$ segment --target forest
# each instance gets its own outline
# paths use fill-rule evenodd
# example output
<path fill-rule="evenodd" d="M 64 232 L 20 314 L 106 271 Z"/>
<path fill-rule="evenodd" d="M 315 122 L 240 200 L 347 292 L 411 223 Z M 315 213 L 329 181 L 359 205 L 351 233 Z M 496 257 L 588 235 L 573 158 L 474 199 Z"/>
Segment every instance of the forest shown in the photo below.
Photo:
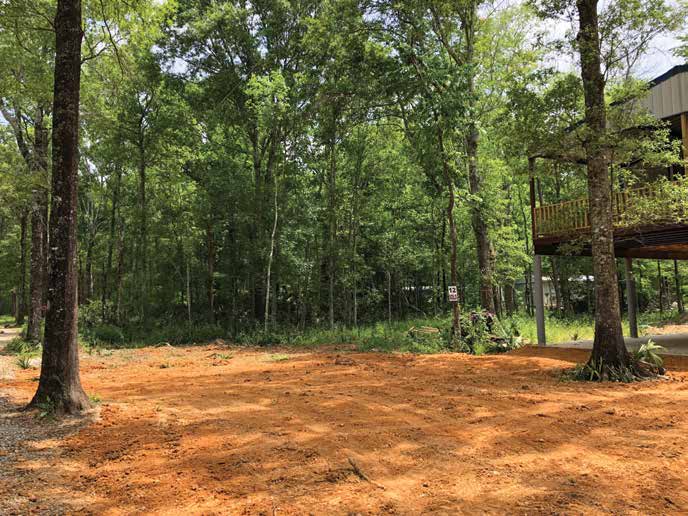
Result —
<path fill-rule="evenodd" d="M 458 7 L 440 2 L 274 2 L 86 4 L 82 65 L 78 221 L 78 298 L 83 320 L 104 334 L 140 335 L 153 327 L 187 324 L 211 333 L 349 326 L 447 313 L 447 285 L 458 285 L 461 307 L 481 308 L 501 316 L 520 311 L 531 313 L 532 251 L 527 158 L 539 142 L 561 132 L 583 117 L 583 89 L 575 69 L 564 72 L 546 64 L 567 39 L 547 40 L 548 23 L 532 5 Z M 2 213 L 0 290 L 5 314 L 14 307 L 19 322 L 28 321 L 28 336 L 38 341 L 45 306 L 54 38 L 50 21 L 51 2 L 12 2 L 3 7 L 2 53 Z M 642 20 L 645 3 L 622 2 L 615 8 L 629 18 L 621 21 L 609 13 L 609 43 L 603 50 L 609 91 L 618 98 L 643 88 L 632 72 L 657 35 L 679 27 L 670 7 L 652 1 L 656 19 Z M 557 312 L 570 314 L 593 310 L 571 290 L 592 288 L 570 283 L 569 278 L 592 274 L 590 260 L 564 257 L 545 260 L 545 272 L 555 284 Z M 545 202 L 584 196 L 585 176 L 582 167 L 543 162 L 537 172 Z M 639 288 L 642 307 L 658 310 L 661 287 L 666 310 L 676 298 L 672 264 L 666 262 L 659 282 L 656 263 L 645 263 Z"/>
<path fill-rule="evenodd" d="M 663 513 L 688 509 L 688 498 L 656 490 L 644 498 L 641 481 L 653 478 L 652 464 L 614 454 L 616 439 L 642 449 L 643 418 L 672 422 L 652 435 L 652 446 L 669 456 L 665 480 L 682 492 L 683 447 L 671 433 L 688 430 L 688 421 L 670 408 L 685 401 L 686 360 L 652 341 L 656 335 L 688 333 L 685 296 L 688 289 L 688 106 L 659 118 L 655 90 L 679 87 L 673 99 L 688 98 L 687 6 L 684 0 L 140 0 L 0 0 L 0 324 L 0 438 L 6 424 L 8 473 L 0 473 L 0 511 L 191 513 L 368 513 L 471 512 L 481 506 L 448 478 L 460 477 L 479 486 L 494 474 L 495 493 L 477 487 L 487 513 L 616 512 Z M 591 464 L 608 480 L 614 472 L 640 481 L 627 500 L 604 498 L 577 461 L 570 476 L 561 465 L 600 446 Z M 22 427 L 59 451 L 36 456 L 51 472 L 19 467 L 29 452 Z M 640 410 L 629 389 L 594 386 L 579 379 L 625 383 L 647 380 L 632 391 L 657 403 Z M 42 475 L 63 486 L 34 498 L 24 491 Z M 387 458 L 367 426 L 374 423 L 391 451 Z M 518 474 L 500 462 L 500 449 L 513 454 Z M 298 485 L 322 486 L 328 495 L 318 498 Z M 670 245 L 651 238 L 660 230 L 671 236 Z M 442 449 L 462 458 L 446 465 Z M 541 471 L 533 446 L 551 467 Z M 624 341 L 639 328 L 643 343 Z M 72 428 L 58 421 L 79 414 Z M 160 459 L 147 464 L 144 451 Z"/>

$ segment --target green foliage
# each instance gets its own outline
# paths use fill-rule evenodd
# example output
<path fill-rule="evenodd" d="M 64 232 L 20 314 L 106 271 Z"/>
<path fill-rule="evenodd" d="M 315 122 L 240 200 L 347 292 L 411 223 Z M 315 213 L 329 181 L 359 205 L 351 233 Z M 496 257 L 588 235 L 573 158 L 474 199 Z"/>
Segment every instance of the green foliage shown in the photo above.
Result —
<path fill-rule="evenodd" d="M 173 345 L 190 344 L 204 344 L 216 339 L 226 337 L 227 331 L 218 325 L 210 324 L 194 324 L 183 323 L 179 324 L 171 324 L 163 326 L 157 326 L 149 329 L 143 328 L 134 328 L 126 329 L 125 337 L 127 342 L 131 342 L 140 345 L 147 345 L 163 343 L 165 342 Z"/>
<path fill-rule="evenodd" d="M 658 345 L 650 339 L 648 341 L 640 346 L 638 350 L 634 350 L 631 355 L 635 363 L 642 363 L 658 371 L 663 369 L 663 358 L 657 353 L 666 349 L 662 346 Z"/>
<path fill-rule="evenodd" d="M 16 363 L 19 368 L 26 370 L 26 369 L 30 369 L 32 367 L 31 362 L 31 361 L 33 357 L 30 355 L 19 355 L 16 359 L 15 363 Z"/>
<path fill-rule="evenodd" d="M 36 403 L 36 407 L 38 410 L 37 416 L 39 419 L 50 420 L 54 419 L 56 415 L 57 406 L 55 402 L 49 397 L 47 397 L 46 400 Z"/>
<path fill-rule="evenodd" d="M 663 359 L 658 353 L 663 347 L 656 344 L 651 340 L 649 340 L 638 348 L 630 353 L 630 363 L 626 366 L 605 364 L 602 360 L 598 361 L 591 360 L 584 364 L 578 364 L 575 368 L 564 373 L 561 379 L 572 381 L 604 381 L 629 383 L 664 374 Z"/>
<path fill-rule="evenodd" d="M 38 343 L 33 342 L 24 340 L 20 337 L 15 337 L 8 343 L 5 349 L 7 353 L 19 355 L 38 355 L 43 347 Z"/>
<path fill-rule="evenodd" d="M 534 18 L 533 3 L 549 14 L 565 6 L 560 2 L 509 3 L 484 10 L 479 3 L 326 0 L 245 2 L 163 2 L 139 0 L 125 4 L 85 4 L 78 232 L 80 297 L 79 330 L 86 347 L 206 342 L 233 334 L 240 344 L 309 346 L 327 344 L 380 350 L 498 352 L 518 347 L 517 326 L 526 341 L 536 339 L 531 318 L 516 316 L 490 330 L 485 320 L 462 320 L 462 340 L 451 343 L 444 292 L 451 268 L 447 213 L 449 185 L 457 194 L 453 217 L 459 238 L 456 260 L 463 307 L 479 306 L 481 277 L 473 234 L 476 217 L 486 226 L 495 265 L 488 282 L 505 290 L 533 272 L 527 155 L 551 153 L 578 160 L 582 154 L 580 123 L 584 105 L 580 78 L 571 73 L 557 73 L 543 65 L 551 48 L 541 42 L 548 27 Z M 24 272 L 20 270 L 21 217 L 31 211 L 33 191 L 48 184 L 48 174 L 35 172 L 30 143 L 35 140 L 37 112 L 50 116 L 54 39 L 50 25 L 55 3 L 16 1 L 0 5 L 0 100 L 5 124 L 0 124 L 0 304 L 7 310 L 9 291 L 18 291 Z M 677 162 L 677 144 L 668 141 L 668 129 L 624 107 L 645 92 L 647 84 L 626 79 L 624 66 L 636 59 L 618 59 L 625 50 L 639 58 L 655 34 L 678 25 L 683 9 L 660 0 L 627 1 L 605 5 L 602 11 L 604 63 L 610 63 L 609 124 L 615 174 L 631 184 L 640 178 L 625 164 L 664 165 Z M 585 196 L 587 180 L 578 165 L 541 162 L 535 170 L 544 204 Z M 550 342 L 592 337 L 592 319 L 582 316 L 548 320 Z M 479 135 L 474 185 L 468 175 L 467 132 L 474 127 Z M 671 215 L 684 215 L 686 194 L 662 183 Z M 559 269 L 567 278 L 590 273 L 588 263 L 560 260 Z M 656 299 L 658 289 L 645 273 L 637 286 L 642 298 Z M 272 276 L 267 330 L 263 329 L 268 262 Z M 642 203 L 631 217 L 656 220 L 651 208 Z M 631 136 L 627 130 L 641 119 L 651 131 Z M 437 327 L 440 332 L 408 334 L 409 327 Z M 521 289 L 515 297 L 522 308 L 527 294 Z"/>
<path fill-rule="evenodd" d="M 124 343 L 125 339 L 123 331 L 116 326 L 108 324 L 104 324 L 93 327 L 86 335 L 87 340 L 94 346 L 108 346 L 117 347 Z"/>

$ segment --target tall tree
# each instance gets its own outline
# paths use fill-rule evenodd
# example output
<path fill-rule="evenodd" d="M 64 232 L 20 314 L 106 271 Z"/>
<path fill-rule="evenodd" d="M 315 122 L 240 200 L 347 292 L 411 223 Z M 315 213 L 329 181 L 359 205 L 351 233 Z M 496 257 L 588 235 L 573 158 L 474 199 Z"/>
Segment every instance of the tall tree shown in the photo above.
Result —
<path fill-rule="evenodd" d="M 585 119 L 587 128 L 584 144 L 587 166 L 589 205 L 592 230 L 591 244 L 596 297 L 595 308 L 595 334 L 591 362 L 605 368 L 616 367 L 628 367 L 630 359 L 623 338 L 614 248 L 613 222 L 610 179 L 608 167 L 608 158 L 605 146 L 606 116 L 605 95 L 605 83 L 601 67 L 601 63 L 597 0 L 578 0 L 576 4 L 579 15 L 579 30 L 577 38 L 580 56 L 585 102 Z"/>
<path fill-rule="evenodd" d="M 90 402 L 80 382 L 77 334 L 77 261 L 76 232 L 77 228 L 77 185 L 79 158 L 79 110 L 81 67 L 81 42 L 83 37 L 80 0 L 58 0 L 54 24 L 56 39 L 53 109 L 52 154 L 53 165 L 49 265 L 49 275 L 48 306 L 39 385 L 30 405 L 45 403 L 52 404 L 57 413 L 74 413 L 90 407 Z"/>

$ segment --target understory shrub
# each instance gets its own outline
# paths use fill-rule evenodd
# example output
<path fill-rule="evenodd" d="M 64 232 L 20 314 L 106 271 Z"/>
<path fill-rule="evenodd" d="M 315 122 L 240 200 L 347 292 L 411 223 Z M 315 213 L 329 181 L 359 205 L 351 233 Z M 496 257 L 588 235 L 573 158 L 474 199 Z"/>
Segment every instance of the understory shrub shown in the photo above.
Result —
<path fill-rule="evenodd" d="M 574 369 L 564 372 L 563 379 L 571 381 L 604 381 L 628 383 L 658 376 L 664 374 L 663 359 L 658 353 L 663 347 L 656 344 L 651 340 L 644 344 L 630 353 L 630 364 L 626 367 L 606 364 L 602 361 L 590 361 L 584 364 L 578 364 Z"/>
<path fill-rule="evenodd" d="M 93 345 L 117 346 L 124 343 L 125 339 L 122 329 L 112 324 L 100 324 L 87 331 L 84 335 L 89 343 Z"/>
<path fill-rule="evenodd" d="M 7 353 L 19 355 L 36 355 L 40 354 L 42 347 L 40 343 L 25 340 L 20 337 L 15 337 L 8 343 L 5 349 Z"/>
<path fill-rule="evenodd" d="M 163 343 L 168 343 L 172 345 L 203 343 L 211 341 L 218 338 L 223 338 L 227 336 L 227 331 L 219 325 L 207 323 L 195 324 L 186 322 L 152 327 L 139 327 L 125 328 L 124 334 L 126 342 L 131 342 L 142 345 L 151 345 Z"/>

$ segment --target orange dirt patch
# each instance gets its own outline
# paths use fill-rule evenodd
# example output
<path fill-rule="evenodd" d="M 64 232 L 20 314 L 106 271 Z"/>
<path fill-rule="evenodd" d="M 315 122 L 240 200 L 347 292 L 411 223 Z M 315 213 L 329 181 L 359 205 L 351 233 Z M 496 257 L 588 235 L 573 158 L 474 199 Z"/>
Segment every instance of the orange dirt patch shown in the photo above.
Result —
<path fill-rule="evenodd" d="M 188 348 L 151 348 L 82 358 L 82 376 L 86 390 L 102 399 L 100 416 L 72 430 L 16 412 L 13 408 L 30 400 L 37 371 L 18 371 L 0 390 L 12 395 L 0 412 L 32 431 L 11 450 L 0 453 L 0 513 L 36 511 L 111 514 L 145 513 L 186 514 L 362 514 L 475 513 L 660 514 L 688 512 L 688 358 L 668 358 L 671 380 L 625 385 L 559 382 L 560 371 L 585 358 L 585 351 L 527 348 L 508 355 L 477 357 L 450 354 L 429 356 L 313 352 L 284 355 L 209 346 Z"/>

